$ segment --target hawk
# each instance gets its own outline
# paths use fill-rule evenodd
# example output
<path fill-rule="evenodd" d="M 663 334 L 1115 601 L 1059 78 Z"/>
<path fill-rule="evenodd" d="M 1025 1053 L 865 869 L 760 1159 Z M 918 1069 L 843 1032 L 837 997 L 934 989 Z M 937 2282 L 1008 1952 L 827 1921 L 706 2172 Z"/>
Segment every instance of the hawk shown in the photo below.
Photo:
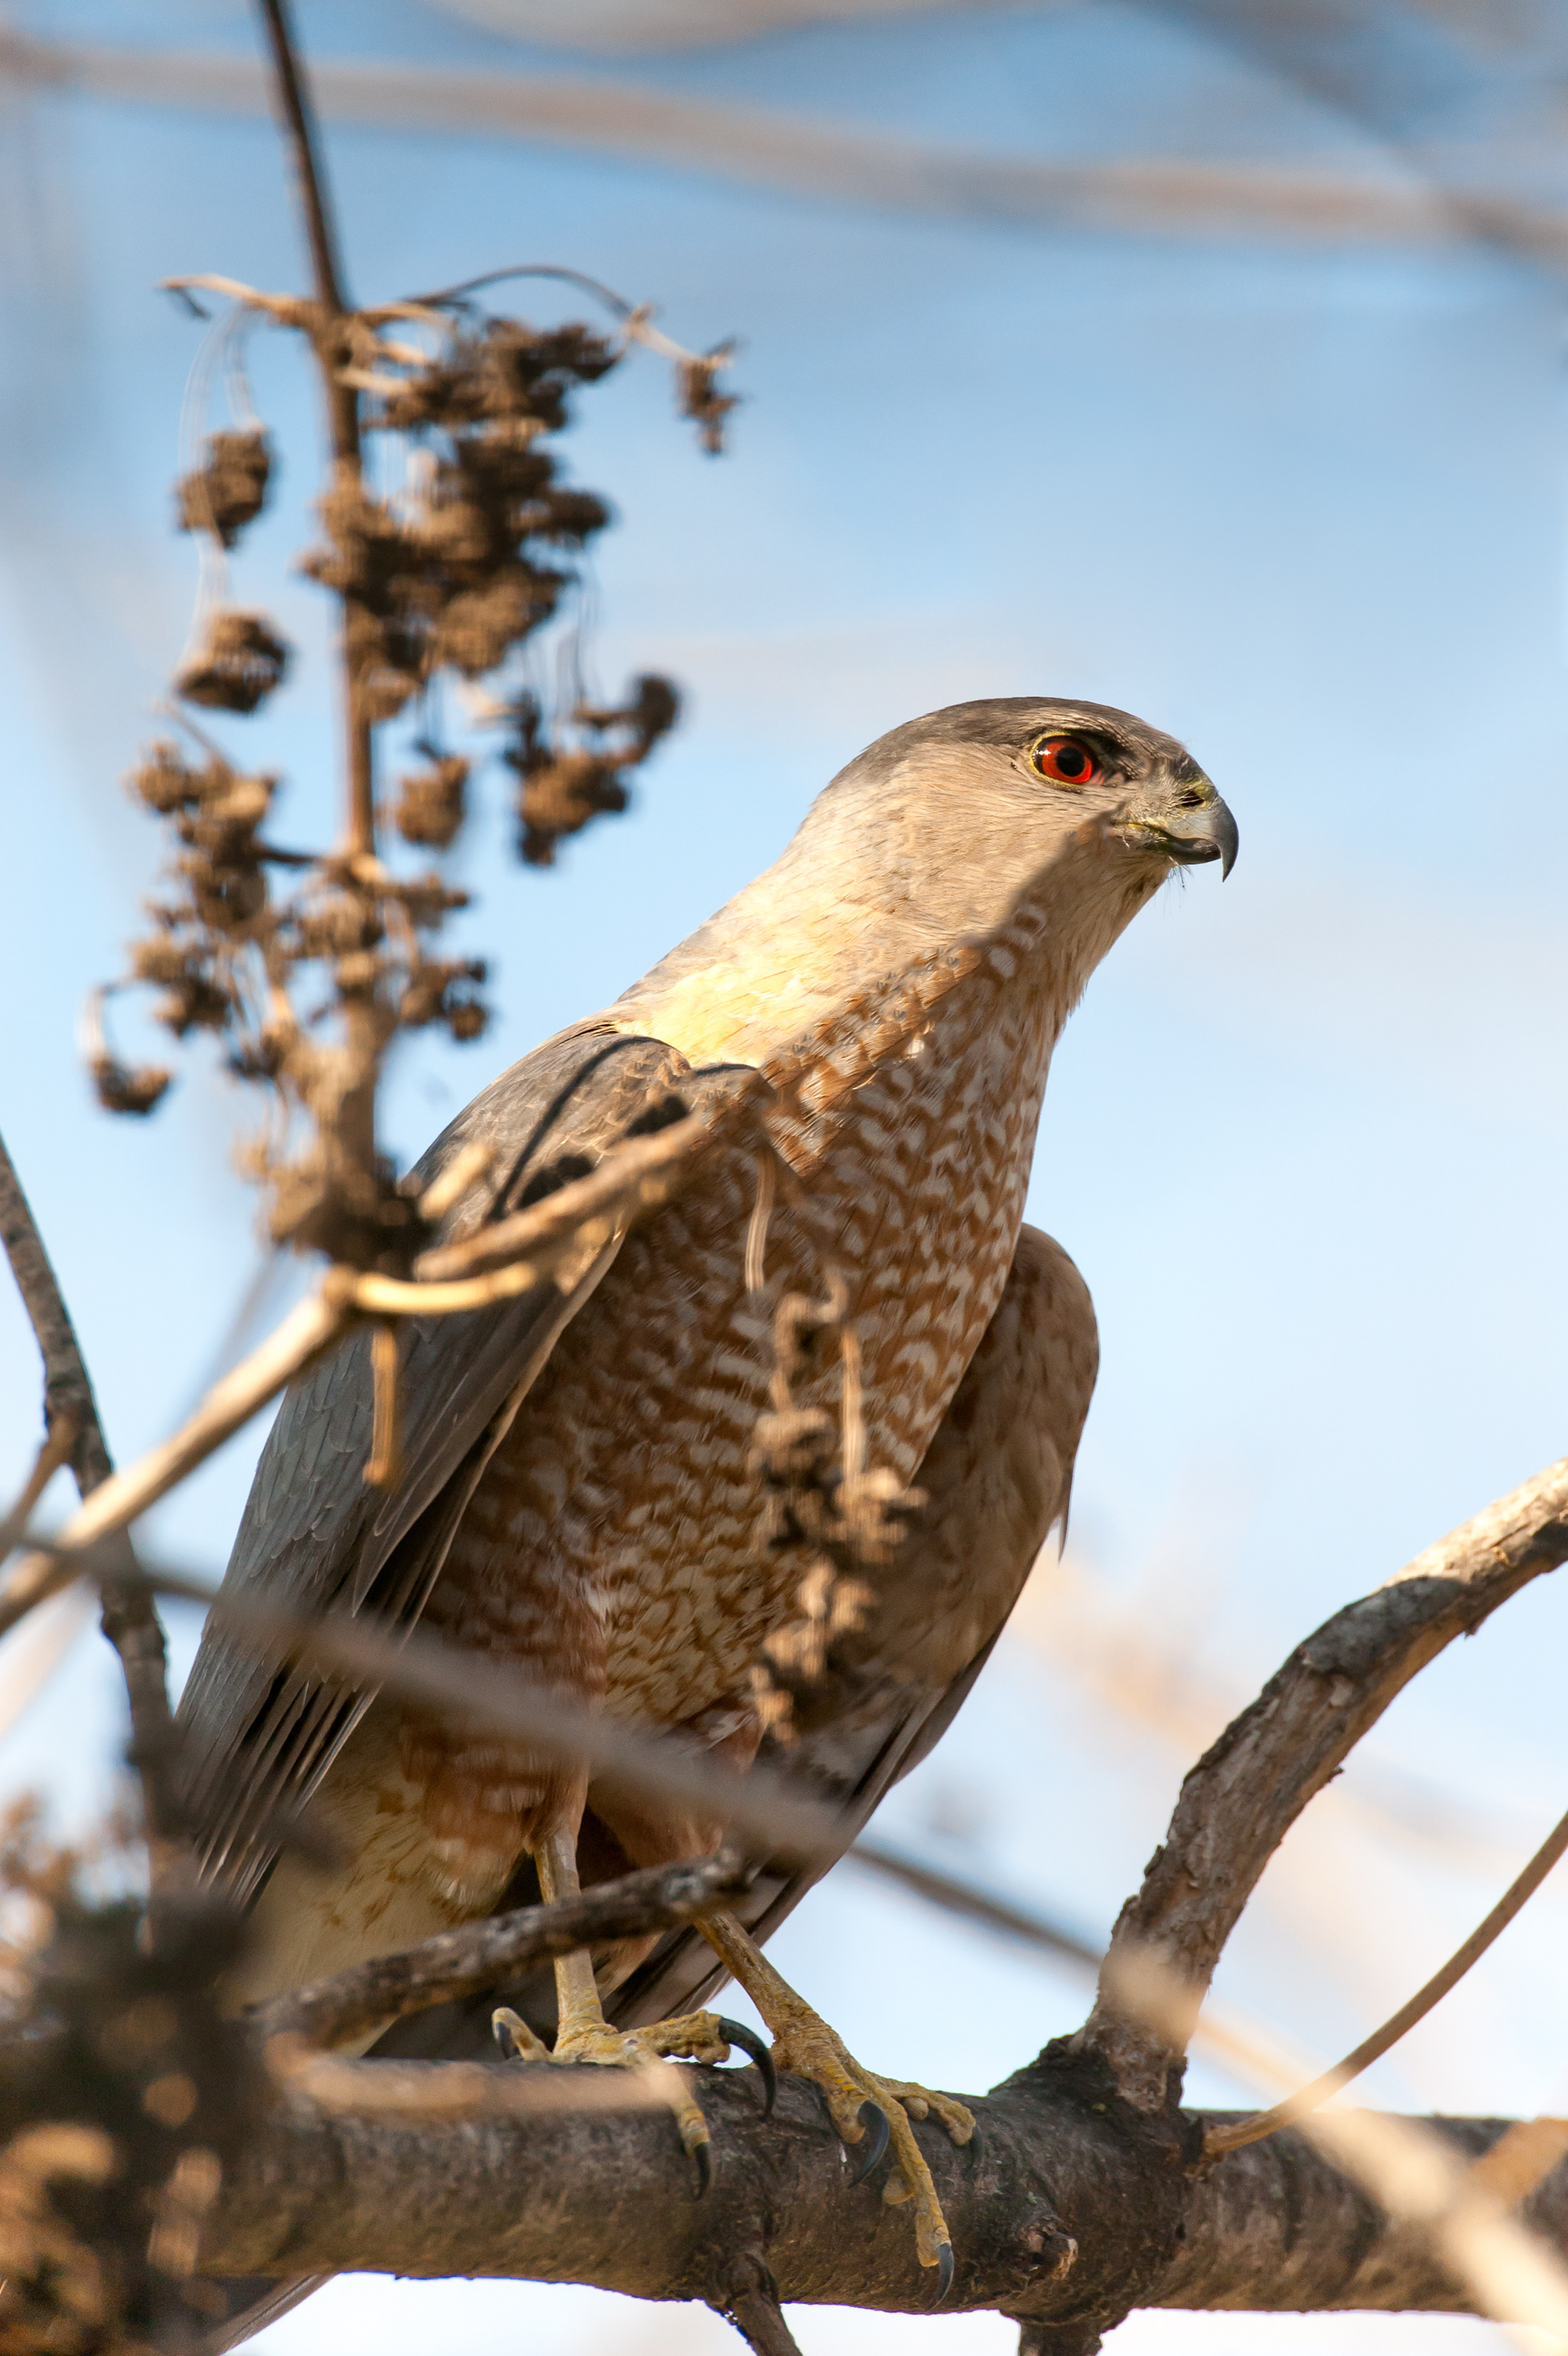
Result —
<path fill-rule="evenodd" d="M 372 1382 L 362 1333 L 287 1394 L 261 1460 L 224 1582 L 303 1612 L 349 1607 L 396 1630 L 417 1619 L 637 1728 L 680 1735 L 742 1775 L 767 1751 L 834 1797 L 848 1844 L 889 1785 L 930 1751 L 976 1678 L 1048 1530 L 1064 1516 L 1099 1353 L 1089 1291 L 1065 1251 L 1021 1220 L 1052 1047 L 1095 966 L 1176 867 L 1235 858 L 1236 825 L 1214 787 L 1181 745 L 1121 710 L 1025 696 L 964 703 L 912 721 L 875 742 L 826 787 L 779 860 L 611 1005 L 526 1056 L 480 1094 L 423 1159 L 424 1184 L 480 1144 L 489 1161 L 447 1222 L 459 1237 L 589 1168 L 623 1138 L 756 1073 L 762 1141 L 729 1130 L 663 1206 L 614 1232 L 564 1291 L 554 1281 L 465 1315 L 412 1321 L 403 1343 L 403 1462 L 391 1487 L 367 1487 Z M 209 1875 L 253 1906 L 254 1943 L 235 2000 L 260 2000 L 532 1896 L 711 1850 L 717 1826 L 413 1706 L 278 1668 L 210 1623 L 182 1702 L 189 1803 Z M 665 1938 L 557 1962 L 553 2007 L 511 1989 L 502 2050 L 581 2062 L 725 2059 L 730 2026 L 700 2008 L 728 1975 L 745 1986 L 774 2036 L 773 2062 L 816 2081 L 845 2140 L 891 2141 L 923 2265 L 952 2272 L 947 2225 L 909 2120 L 932 2114 L 961 2143 L 973 2123 L 955 2100 L 865 2071 L 759 1952 L 814 1873 L 762 1870 L 742 1905 Z M 865 1460 L 921 1503 L 904 1538 L 870 1562 L 811 1678 L 796 1679 L 790 1742 L 767 1731 L 757 1666 L 800 1613 L 801 1548 L 760 1545 L 755 1431 L 768 1408 L 779 1300 L 821 1291 L 826 1269 L 841 1290 L 839 1332 L 854 1336 Z M 457 2051 L 484 2024 L 464 2007 L 393 2031 L 381 2050 Z M 806 1355 L 797 1403 L 840 1414 L 848 1355 Z M 330 1866 L 279 1845 L 279 1826 L 307 1803 L 338 1856 Z M 682 2139 L 705 2164 L 707 2131 L 688 2077 L 674 2072 Z M 759 1171 L 772 1155 L 780 1181 L 757 1268 Z"/>

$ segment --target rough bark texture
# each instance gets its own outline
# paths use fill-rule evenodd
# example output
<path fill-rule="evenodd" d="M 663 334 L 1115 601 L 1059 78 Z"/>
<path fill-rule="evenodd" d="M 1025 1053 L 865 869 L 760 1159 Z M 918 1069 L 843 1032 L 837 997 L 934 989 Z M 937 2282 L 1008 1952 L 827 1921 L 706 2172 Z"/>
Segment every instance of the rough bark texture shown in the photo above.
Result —
<path fill-rule="evenodd" d="M 225 2185 L 204 2237 L 203 2267 L 215 2273 L 299 2275 L 335 2269 L 513 2276 L 591 2283 L 642 2296 L 728 2303 L 731 2262 L 742 2251 L 764 2260 L 782 2298 L 920 2311 L 934 2298 L 934 2275 L 918 2267 L 907 2211 L 883 2203 L 886 2161 L 859 2188 L 816 2089 L 786 2077 L 772 2119 L 763 2119 L 755 2072 L 702 2072 L 699 2089 L 715 2140 L 715 2183 L 705 2200 L 663 2109 L 477 2117 L 446 2127 L 417 2106 L 421 2080 L 437 2078 L 444 2065 L 399 2064 L 411 2101 L 405 2117 L 331 2116 L 287 2103 L 254 2136 L 242 2171 Z M 1183 2141 L 1120 2102 L 1102 2066 L 1055 2051 L 979 2104 L 980 2136 L 961 2150 L 935 2126 L 917 2127 L 952 2228 L 959 2269 L 950 2305 L 1115 2319 L 1154 2293 L 1176 2249 L 1197 2129 L 1183 2125 Z"/>
<path fill-rule="evenodd" d="M 404 2118 L 328 2117 L 297 2103 L 279 2106 L 209 2217 L 201 2263 L 210 2272 L 288 2275 L 350 2268 L 418 2276 L 461 2274 L 586 2283 L 639 2296 L 734 2306 L 739 2280 L 775 2284 L 780 2299 L 918 2311 L 930 2303 L 933 2279 L 918 2266 L 906 2215 L 881 2201 L 885 2169 L 852 2190 L 849 2165 L 813 2089 L 787 2078 L 772 2121 L 762 2120 L 754 2073 L 703 2072 L 701 2084 L 718 2153 L 714 2190 L 703 2201 L 663 2111 L 550 2113 L 443 2125 L 414 2110 Z M 1390 2225 L 1372 2202 L 1293 2132 L 1234 2153 L 1200 2177 L 1190 2167 L 1205 2126 L 1229 2115 L 1183 2115 L 1167 2128 L 1122 2102 L 1093 2062 L 1057 2048 L 976 2105 L 977 2144 L 958 2151 L 939 2130 L 918 2129 L 953 2229 L 959 2268 L 949 2308 L 998 2308 L 1033 2325 L 1042 2348 L 1107 2329 L 1135 2306 L 1279 2311 L 1364 2308 L 1471 2312 L 1419 2234 Z M 1536 2189 L 1522 2213 L 1556 2248 L 1568 2248 L 1568 2163 Z M 1434 2123 L 1470 2155 L 1490 2149 L 1507 2125 L 1492 2119 Z M 441 2066 L 401 2064 L 410 2087 Z"/>
<path fill-rule="evenodd" d="M 1385 1586 L 1341 1611 L 1306 1639 L 1186 1777 L 1165 1841 L 1116 1926 L 1093 2011 L 1078 2041 L 1108 2057 L 1122 2092 L 1142 2109 L 1164 2106 L 1215 1965 L 1269 1858 L 1293 1823 L 1410 1679 L 1456 1636 L 1472 1632 L 1525 1583 L 1568 1558 L 1568 1461 L 1563 1459 L 1426 1550 Z"/>

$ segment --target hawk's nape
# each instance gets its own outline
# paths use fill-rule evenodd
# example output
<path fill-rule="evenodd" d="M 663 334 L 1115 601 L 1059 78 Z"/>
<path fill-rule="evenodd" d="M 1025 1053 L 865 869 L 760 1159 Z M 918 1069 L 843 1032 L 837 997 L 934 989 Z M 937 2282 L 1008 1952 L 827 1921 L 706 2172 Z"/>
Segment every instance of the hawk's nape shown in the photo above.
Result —
<path fill-rule="evenodd" d="M 263 1454 L 227 1578 L 302 1611 L 348 1607 L 397 1629 L 418 1620 L 634 1725 L 676 1732 L 744 1775 L 764 1748 L 840 1806 L 846 1847 L 889 1785 L 929 1751 L 970 1688 L 1067 1494 L 1097 1362 L 1089 1293 L 1061 1249 L 1021 1220 L 1053 1044 L 1095 965 L 1176 866 L 1235 857 L 1231 814 L 1184 748 L 1127 714 L 1090 704 L 1020 697 L 953 707 L 893 731 L 822 793 L 780 860 L 608 1009 L 525 1058 L 479 1096 L 425 1157 L 426 1175 L 478 1138 L 493 1154 L 450 1223 L 466 1235 L 596 1162 L 620 1139 L 702 1105 L 710 1141 L 673 1198 L 581 1256 L 569 1279 L 461 1317 L 412 1321 L 404 1355 L 405 1463 L 392 1492 L 366 1488 L 371 1394 L 364 1345 L 351 1344 L 289 1394 Z M 711 1848 L 718 1826 L 414 1707 L 273 1669 L 216 1627 L 207 1634 L 181 1709 L 208 1871 L 253 1901 L 256 1941 L 235 2000 L 265 1997 L 512 1902 Z M 553 1988 L 504 1989 L 524 2049 L 553 2034 L 558 2062 L 717 2056 L 725 2038 L 704 2000 L 726 1974 L 741 1978 L 774 2035 L 776 2061 L 815 2078 L 846 2141 L 881 2127 L 912 2201 L 918 2254 L 946 2287 L 953 2255 L 911 2115 L 968 2136 L 962 2104 L 864 2070 L 758 1952 L 807 1883 L 763 1866 L 746 1907 L 666 1940 L 558 1962 Z M 859 1364 L 865 1462 L 927 1501 L 902 1543 L 862 1565 L 857 1604 L 790 1685 L 792 1741 L 765 1740 L 757 1671 L 798 1617 L 814 1558 L 806 1542 L 760 1545 L 754 1435 L 769 1401 L 774 1310 L 785 1295 L 818 1296 L 836 1271 Z M 386 2050 L 456 2052 L 481 2034 L 492 2000 L 400 2024 Z M 844 1376 L 826 1351 L 802 1358 L 793 1407 L 839 1423 Z M 773 1155 L 787 1172 L 767 1227 L 760 1289 L 746 1283 L 759 1167 Z M 340 1861 L 328 1869 L 278 1841 L 304 1807 Z M 705 2161 L 706 2130 L 690 2081 L 673 2072 L 682 2140 Z"/>

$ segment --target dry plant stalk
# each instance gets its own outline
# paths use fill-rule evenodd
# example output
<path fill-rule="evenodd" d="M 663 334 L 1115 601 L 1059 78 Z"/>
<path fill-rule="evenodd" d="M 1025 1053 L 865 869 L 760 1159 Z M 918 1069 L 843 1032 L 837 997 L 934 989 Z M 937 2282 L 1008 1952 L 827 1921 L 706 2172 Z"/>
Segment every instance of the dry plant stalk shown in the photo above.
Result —
<path fill-rule="evenodd" d="M 208 548 L 193 639 L 173 681 L 177 735 L 154 744 L 131 775 L 132 792 L 170 831 L 174 857 L 125 980 L 156 989 L 156 1019 L 177 1038 L 210 1034 L 233 1075 L 265 1092 L 269 1112 L 245 1159 L 264 1190 L 270 1237 L 353 1270 L 404 1280 L 434 1228 L 378 1149 L 375 1101 L 380 1071 L 398 1040 L 433 1025 L 467 1043 L 485 1029 L 484 960 L 441 951 L 438 937 L 468 899 L 431 865 L 411 866 L 393 843 L 444 854 L 462 840 L 476 763 L 446 740 L 455 684 L 505 727 L 500 761 L 514 773 L 521 856 L 541 866 L 596 816 L 628 807 L 630 777 L 677 719 L 678 697 L 667 680 L 645 675 L 618 705 L 585 692 L 577 646 L 559 709 L 542 699 L 530 661 L 539 634 L 574 611 L 585 549 L 612 519 L 604 498 L 564 482 L 555 448 L 575 394 L 614 370 L 635 342 L 654 346 L 677 365 L 682 409 L 716 451 L 729 402 L 714 387 L 728 349 L 692 355 L 652 328 L 650 314 L 564 270 L 536 273 L 577 283 L 615 315 L 608 336 L 577 324 L 542 329 L 480 306 L 480 281 L 418 300 L 358 309 L 349 303 L 308 103 L 282 0 L 261 0 L 315 268 L 312 295 L 274 294 L 213 275 L 168 282 L 194 309 L 199 287 L 234 305 L 218 335 L 229 356 L 234 424 L 215 431 L 177 487 L 178 520 Z M 229 597 L 227 558 L 265 504 L 273 452 L 239 370 L 234 327 L 252 318 L 304 337 L 320 380 L 329 428 L 331 467 L 317 509 L 324 537 L 299 562 L 336 600 L 345 735 L 344 809 L 338 842 L 317 852 L 284 848 L 269 831 L 280 781 L 213 741 L 189 708 L 240 716 L 261 710 L 285 676 L 291 658 L 274 624 Z M 102 992 L 91 1012 L 90 1059 L 109 1108 L 147 1113 L 170 1084 L 166 1067 L 129 1064 L 104 1035 Z M 381 774 L 400 757 L 382 739 L 395 723 L 416 763 L 383 791 Z"/>

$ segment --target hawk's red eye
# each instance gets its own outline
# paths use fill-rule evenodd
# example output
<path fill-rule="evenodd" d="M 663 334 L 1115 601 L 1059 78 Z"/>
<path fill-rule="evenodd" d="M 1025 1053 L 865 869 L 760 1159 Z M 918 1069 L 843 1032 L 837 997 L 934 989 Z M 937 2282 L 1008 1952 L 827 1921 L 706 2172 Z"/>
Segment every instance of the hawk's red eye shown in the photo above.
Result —
<path fill-rule="evenodd" d="M 1054 782 L 1080 787 L 1097 778 L 1100 773 L 1097 759 L 1089 746 L 1074 737 L 1064 735 L 1051 735 L 1040 739 L 1033 748 L 1033 765 L 1041 776 Z"/>

